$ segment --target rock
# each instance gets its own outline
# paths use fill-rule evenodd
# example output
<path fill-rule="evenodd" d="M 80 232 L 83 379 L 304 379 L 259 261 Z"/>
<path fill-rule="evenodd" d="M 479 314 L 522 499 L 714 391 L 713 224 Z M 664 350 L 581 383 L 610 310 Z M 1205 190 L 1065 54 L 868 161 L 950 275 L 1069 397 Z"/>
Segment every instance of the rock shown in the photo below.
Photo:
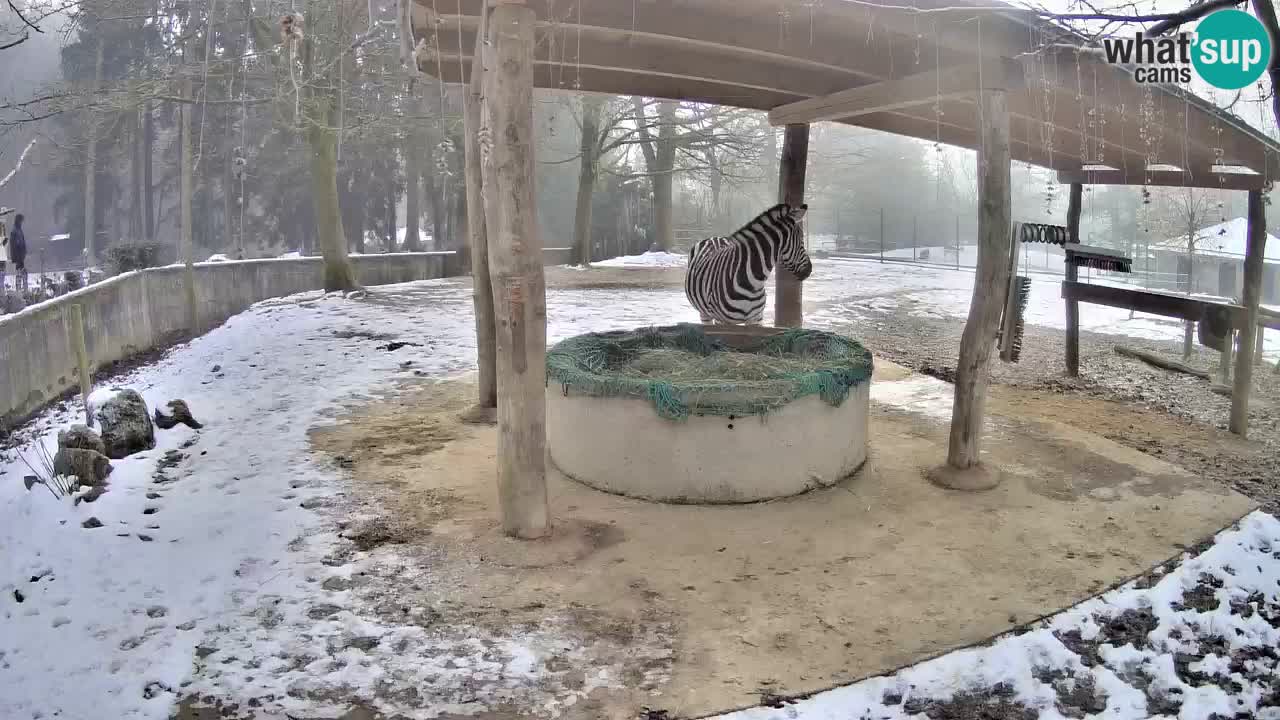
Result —
<path fill-rule="evenodd" d="M 106 455 L 112 459 L 120 459 L 137 452 L 153 449 L 155 445 L 154 427 L 145 402 L 141 395 L 135 390 L 127 389 L 119 392 L 95 410 L 101 429 L 101 437 L 106 447 Z"/>
<path fill-rule="evenodd" d="M 95 517 L 91 517 L 86 520 L 82 522 L 82 527 L 86 529 L 91 529 L 103 527 L 103 523 Z"/>
<path fill-rule="evenodd" d="M 82 424 L 76 424 L 65 430 L 58 432 L 58 446 L 62 449 L 79 449 L 92 450 L 103 455 L 107 454 L 105 444 L 96 432 Z"/>
<path fill-rule="evenodd" d="M 171 414 L 166 416 L 157 408 L 154 412 L 155 424 L 165 430 L 171 429 L 180 423 L 197 430 L 204 426 L 193 418 L 187 404 L 182 399 L 174 399 L 167 404 Z"/>
<path fill-rule="evenodd" d="M 59 449 L 54 458 L 54 472 L 58 475 L 68 477 L 75 476 L 79 481 L 80 485 L 87 486 L 101 486 L 105 483 L 113 468 L 108 458 L 95 450 L 79 448 L 65 447 Z"/>

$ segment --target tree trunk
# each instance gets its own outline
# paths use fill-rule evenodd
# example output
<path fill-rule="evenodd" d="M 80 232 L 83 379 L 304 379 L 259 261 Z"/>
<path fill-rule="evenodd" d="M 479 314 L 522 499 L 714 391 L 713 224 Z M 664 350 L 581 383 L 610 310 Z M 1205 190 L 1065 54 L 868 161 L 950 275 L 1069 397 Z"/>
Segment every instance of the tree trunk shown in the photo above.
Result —
<path fill-rule="evenodd" d="M 580 171 L 576 203 L 574 234 L 574 260 L 583 266 L 589 266 L 592 259 L 592 200 L 597 179 L 600 143 L 599 131 L 600 115 L 604 105 L 604 98 L 595 95 L 582 97 L 582 130 L 580 146 Z"/>
<path fill-rule="evenodd" d="M 660 249 L 669 251 L 674 243 L 673 194 L 673 179 L 670 173 L 664 172 L 652 177 L 653 195 L 653 240 Z"/>
<path fill-rule="evenodd" d="M 355 290 L 359 288 L 348 253 L 340 209 L 337 179 L 337 134 L 334 113 L 334 95 L 332 90 L 312 90 L 306 93 L 301 106 L 309 152 L 309 161 L 312 191 L 311 196 L 314 231 L 324 263 L 324 288 L 326 292 Z M 312 39 L 303 42 L 303 76 L 309 78 L 315 61 Z M 335 67 L 331 67 L 324 84 L 332 88 L 343 80 Z"/>
<path fill-rule="evenodd" d="M 656 152 L 657 167 L 655 171 L 662 182 L 655 182 L 655 221 L 658 245 L 665 251 L 670 251 L 674 245 L 674 173 L 676 150 L 676 103 L 667 101 L 659 104 L 658 115 L 660 124 Z"/>
<path fill-rule="evenodd" d="M 97 260 L 96 220 L 97 216 L 96 199 L 97 150 L 97 120 L 91 112 L 89 119 L 87 158 L 85 170 L 84 217 L 85 262 L 86 268 L 95 266 Z M 103 41 L 99 39 L 96 50 L 94 83 L 93 88 L 95 92 L 100 87 L 103 73 L 104 53 Z"/>
<path fill-rule="evenodd" d="M 444 250 L 448 248 L 445 212 L 443 193 L 443 180 L 435 169 L 435 165 L 429 162 L 427 164 L 431 169 L 424 176 L 424 189 L 428 196 L 432 227 L 432 242 L 434 250 Z"/>
<path fill-rule="evenodd" d="M 193 335 L 199 333 L 193 263 L 193 222 L 192 211 L 193 179 L 193 168 L 191 124 L 192 103 L 183 101 L 180 108 L 181 129 L 180 170 L 180 240 L 181 254 L 184 265 L 184 285 L 187 315 L 187 330 Z M 183 98 L 188 101 L 192 98 L 191 81 L 188 79 L 183 81 Z"/>
<path fill-rule="evenodd" d="M 130 207 L 129 230 L 130 238 L 136 242 L 144 238 L 142 212 L 142 198 L 143 180 L 142 175 L 143 135 L 143 124 L 140 112 L 134 112 L 131 130 L 130 177 Z"/>
<path fill-rule="evenodd" d="M 665 101 L 659 103 L 656 121 L 659 125 L 656 140 L 647 127 L 650 121 L 645 110 L 643 100 L 637 96 L 633 101 L 635 107 L 640 143 L 653 189 L 652 206 L 653 220 L 652 241 L 665 250 L 670 250 L 674 243 L 673 198 L 673 175 L 677 139 L 675 125 L 677 103 Z"/>
<path fill-rule="evenodd" d="M 239 246 L 235 236 L 234 209 L 234 144 L 229 113 L 228 114 L 227 130 L 224 139 L 224 167 L 222 183 L 223 217 L 224 237 L 222 246 L 229 251 Z"/>
<path fill-rule="evenodd" d="M 984 90 L 978 97 L 981 140 L 977 166 L 979 187 L 979 252 L 969 315 L 962 334 L 955 384 L 955 396 L 949 446 L 947 475 L 934 477 L 942 484 L 959 489 L 979 489 L 993 486 L 998 478 L 974 473 L 969 476 L 953 472 L 970 470 L 981 464 L 980 442 L 984 423 L 985 395 L 989 381 L 988 368 L 1004 299 L 990 289 L 1006 287 L 1009 281 L 1011 228 L 1010 141 L 1010 121 L 1007 105 L 1007 93 L 1002 90 Z"/>
<path fill-rule="evenodd" d="M 326 292 L 354 290 L 358 287 L 346 246 L 346 241 L 339 206 L 336 166 L 336 132 L 329 127 L 326 122 L 325 126 L 312 124 L 307 133 L 310 155 L 310 168 L 314 219 L 321 253 L 324 260 L 324 288 Z M 325 117 L 325 112 L 318 117 Z"/>
<path fill-rule="evenodd" d="M 154 242 L 156 237 L 155 228 L 155 219 L 153 176 L 154 132 L 151 103 L 144 103 L 143 108 L 144 142 L 143 151 L 143 185 L 144 235 L 147 242 Z"/>
<path fill-rule="evenodd" d="M 423 119 L 414 119 L 406 130 L 404 147 L 406 190 L 406 231 L 403 249 L 408 252 L 421 251 L 420 228 L 421 209 L 420 204 L 421 157 L 422 153 L 421 140 L 421 133 L 417 131 L 417 124 L 425 121 Z M 415 106 L 421 108 L 422 102 L 420 97 L 415 100 Z"/>

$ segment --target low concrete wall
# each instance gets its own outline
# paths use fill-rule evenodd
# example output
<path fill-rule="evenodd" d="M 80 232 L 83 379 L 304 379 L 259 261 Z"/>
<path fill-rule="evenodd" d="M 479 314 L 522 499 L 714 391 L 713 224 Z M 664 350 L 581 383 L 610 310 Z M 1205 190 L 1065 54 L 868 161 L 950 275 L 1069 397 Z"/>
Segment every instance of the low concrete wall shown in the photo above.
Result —
<path fill-rule="evenodd" d="M 87 348 L 95 369 L 164 344 L 187 329 L 182 267 L 169 266 L 124 274 L 0 319 L 0 422 L 16 423 L 78 384 L 74 354 L 69 346 L 64 320 L 66 308 L 72 304 L 82 305 Z M 258 301 L 323 288 L 323 260 L 309 257 L 294 259 L 270 259 L 196 264 L 195 270 L 200 331 L 210 330 Z M 454 252 L 354 256 L 352 260 L 361 285 L 373 286 L 461 275 L 460 260 Z M 563 262 L 555 250 L 548 250 L 548 262 Z"/>
<path fill-rule="evenodd" d="M 562 387 L 551 383 L 546 392 L 546 429 L 549 454 L 556 467 L 573 480 L 606 492 L 647 500 L 685 504 L 726 504 L 754 502 L 795 495 L 813 489 L 833 485 L 858 470 L 867 457 L 870 380 L 853 387 L 842 405 L 833 408 L 816 395 L 803 396 L 764 417 L 691 416 L 679 422 L 659 417 L 650 400 L 626 397 L 595 397 L 564 392 Z"/>

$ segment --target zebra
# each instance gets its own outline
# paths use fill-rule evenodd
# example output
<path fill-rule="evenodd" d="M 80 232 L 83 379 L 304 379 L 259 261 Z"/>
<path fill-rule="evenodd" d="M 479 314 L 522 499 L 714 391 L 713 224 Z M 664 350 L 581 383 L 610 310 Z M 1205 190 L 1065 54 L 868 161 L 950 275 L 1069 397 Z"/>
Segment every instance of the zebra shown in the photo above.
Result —
<path fill-rule="evenodd" d="M 703 323 L 760 324 L 765 306 L 765 288 L 776 261 L 802 281 L 812 273 L 812 264 L 804 246 L 800 226 L 808 205 L 778 204 L 763 212 L 730 236 L 710 237 L 699 241 L 690 249 L 685 281 L 686 298 L 699 312 Z"/>

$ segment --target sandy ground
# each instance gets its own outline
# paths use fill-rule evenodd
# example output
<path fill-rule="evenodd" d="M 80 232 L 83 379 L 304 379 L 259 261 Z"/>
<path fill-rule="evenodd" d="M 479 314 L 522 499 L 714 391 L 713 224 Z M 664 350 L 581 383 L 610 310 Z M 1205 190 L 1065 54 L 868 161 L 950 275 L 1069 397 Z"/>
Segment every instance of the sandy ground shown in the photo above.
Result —
<path fill-rule="evenodd" d="M 395 615 L 401 607 L 430 606 L 435 630 L 536 627 L 550 617 L 565 617 L 583 653 L 564 664 L 576 670 L 550 681 L 585 693 L 580 701 L 562 711 L 565 718 L 634 717 L 648 707 L 689 718 L 756 704 L 768 696 L 816 691 L 893 669 L 988 637 L 1071 605 L 1178 553 L 1181 538 L 1207 536 L 1247 511 L 1247 501 L 1158 460 L 1041 416 L 1027 422 L 1016 401 L 993 408 L 990 462 L 1006 470 L 1006 484 L 993 494 L 967 495 L 942 491 L 923 480 L 929 465 L 945 454 L 946 427 L 936 410 L 950 399 L 945 384 L 882 361 L 875 384 L 892 404 L 872 406 L 871 458 L 858 473 L 835 487 L 780 501 L 733 507 L 672 506 L 638 501 L 589 490 L 549 469 L 556 534 L 548 541 L 528 543 L 505 539 L 497 526 L 493 476 L 496 433 L 492 427 L 462 421 L 475 389 L 466 381 L 405 385 L 394 397 L 357 407 L 335 425 L 311 431 L 313 446 L 352 473 L 359 515 L 375 510 L 379 518 L 352 528 L 356 549 L 404 545 L 364 583 L 363 603 Z M 595 690 L 588 668 L 623 678 L 622 687 L 604 682 Z M 404 579 L 429 576 L 450 581 L 405 585 Z"/>

